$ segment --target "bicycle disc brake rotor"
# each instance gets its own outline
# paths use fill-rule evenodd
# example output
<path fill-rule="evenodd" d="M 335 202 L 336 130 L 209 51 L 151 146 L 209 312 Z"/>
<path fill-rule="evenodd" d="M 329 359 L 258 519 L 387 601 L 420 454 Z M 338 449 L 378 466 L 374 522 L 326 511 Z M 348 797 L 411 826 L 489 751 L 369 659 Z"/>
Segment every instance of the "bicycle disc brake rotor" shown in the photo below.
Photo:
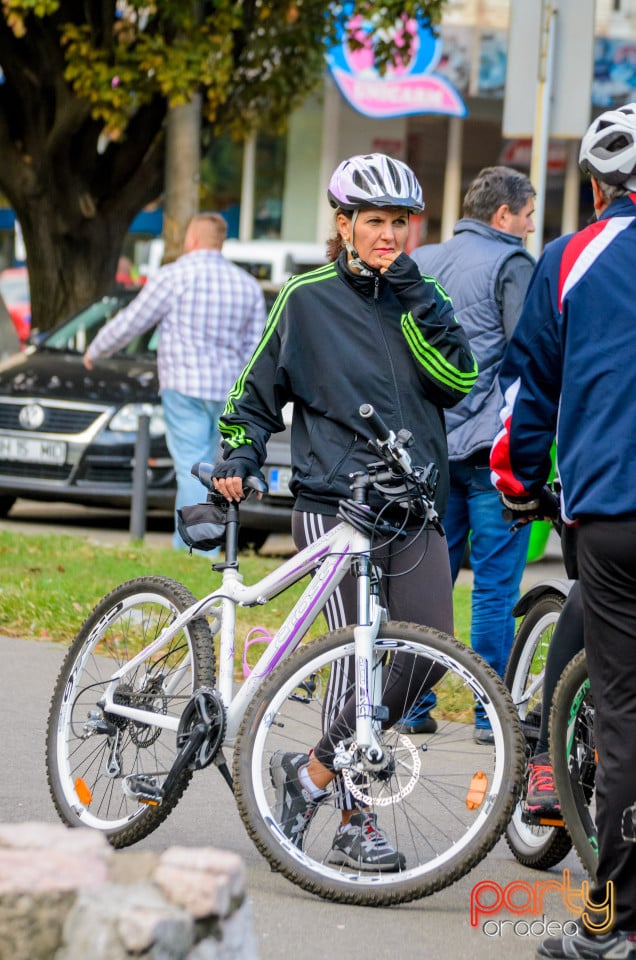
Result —
<path fill-rule="evenodd" d="M 391 758 L 385 766 L 377 771 L 366 769 L 358 772 L 353 766 L 342 768 L 342 777 L 347 788 L 357 801 L 368 806 L 389 806 L 403 801 L 413 790 L 418 783 L 421 767 L 421 760 L 416 746 L 405 735 L 399 735 L 397 745 L 390 750 Z M 355 741 L 347 748 L 353 754 L 358 749 Z M 369 792 L 373 783 L 379 789 L 373 795 Z"/>

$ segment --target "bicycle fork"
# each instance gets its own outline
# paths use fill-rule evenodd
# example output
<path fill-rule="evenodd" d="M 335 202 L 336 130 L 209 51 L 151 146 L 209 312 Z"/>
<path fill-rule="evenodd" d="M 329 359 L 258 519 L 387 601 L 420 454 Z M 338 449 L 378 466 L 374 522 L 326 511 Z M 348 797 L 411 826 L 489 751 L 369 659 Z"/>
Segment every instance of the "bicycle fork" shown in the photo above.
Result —
<path fill-rule="evenodd" d="M 356 746 L 362 763 L 376 769 L 384 764 L 385 758 L 379 737 L 382 721 L 388 719 L 388 708 L 382 705 L 382 672 L 380 659 L 374 654 L 374 643 L 378 635 L 380 625 L 386 614 L 379 601 L 379 575 L 368 556 L 363 555 L 358 558 L 352 571 L 357 579 L 358 609 L 358 624 L 354 629 L 354 639 L 356 706 Z"/>

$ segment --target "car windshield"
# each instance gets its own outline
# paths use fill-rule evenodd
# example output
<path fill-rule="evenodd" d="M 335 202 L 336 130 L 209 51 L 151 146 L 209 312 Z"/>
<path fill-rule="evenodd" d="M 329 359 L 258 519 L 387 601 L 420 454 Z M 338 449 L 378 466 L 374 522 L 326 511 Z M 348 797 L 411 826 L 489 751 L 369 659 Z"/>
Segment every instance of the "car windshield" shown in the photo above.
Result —
<path fill-rule="evenodd" d="M 102 327 L 130 302 L 132 295 L 120 294 L 102 298 L 42 338 L 37 345 L 41 348 L 63 352 L 83 354 Z M 155 327 L 130 341 L 117 355 L 131 357 L 156 355 L 158 335 Z"/>

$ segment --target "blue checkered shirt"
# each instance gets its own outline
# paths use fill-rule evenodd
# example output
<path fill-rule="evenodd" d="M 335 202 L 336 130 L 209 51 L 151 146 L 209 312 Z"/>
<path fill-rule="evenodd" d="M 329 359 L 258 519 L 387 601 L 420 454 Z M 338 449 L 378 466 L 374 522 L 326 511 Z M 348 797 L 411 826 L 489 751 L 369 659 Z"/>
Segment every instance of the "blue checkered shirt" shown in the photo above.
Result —
<path fill-rule="evenodd" d="M 164 266 L 147 283 L 135 299 L 102 328 L 87 350 L 90 359 L 111 356 L 138 335 L 156 325 L 158 329 L 158 373 L 161 390 L 170 389 L 198 399 L 223 401 L 250 357 L 263 332 L 266 316 L 265 300 L 261 288 L 254 278 L 215 250 L 199 249 L 184 255 L 174 262 Z"/>

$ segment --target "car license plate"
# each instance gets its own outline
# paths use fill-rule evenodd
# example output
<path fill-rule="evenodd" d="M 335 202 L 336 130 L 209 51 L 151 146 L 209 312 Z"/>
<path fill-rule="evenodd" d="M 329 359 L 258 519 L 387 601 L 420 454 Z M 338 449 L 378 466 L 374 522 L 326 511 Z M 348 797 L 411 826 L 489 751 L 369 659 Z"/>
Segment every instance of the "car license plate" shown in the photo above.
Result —
<path fill-rule="evenodd" d="M 66 462 L 67 446 L 65 442 L 42 439 L 34 439 L 0 435 L 0 460 L 6 460 L 60 465 Z"/>
<path fill-rule="evenodd" d="M 283 467 L 284 468 L 274 467 L 270 467 L 268 475 L 269 494 L 276 496 L 291 496 L 288 484 L 291 477 L 291 468 Z"/>

